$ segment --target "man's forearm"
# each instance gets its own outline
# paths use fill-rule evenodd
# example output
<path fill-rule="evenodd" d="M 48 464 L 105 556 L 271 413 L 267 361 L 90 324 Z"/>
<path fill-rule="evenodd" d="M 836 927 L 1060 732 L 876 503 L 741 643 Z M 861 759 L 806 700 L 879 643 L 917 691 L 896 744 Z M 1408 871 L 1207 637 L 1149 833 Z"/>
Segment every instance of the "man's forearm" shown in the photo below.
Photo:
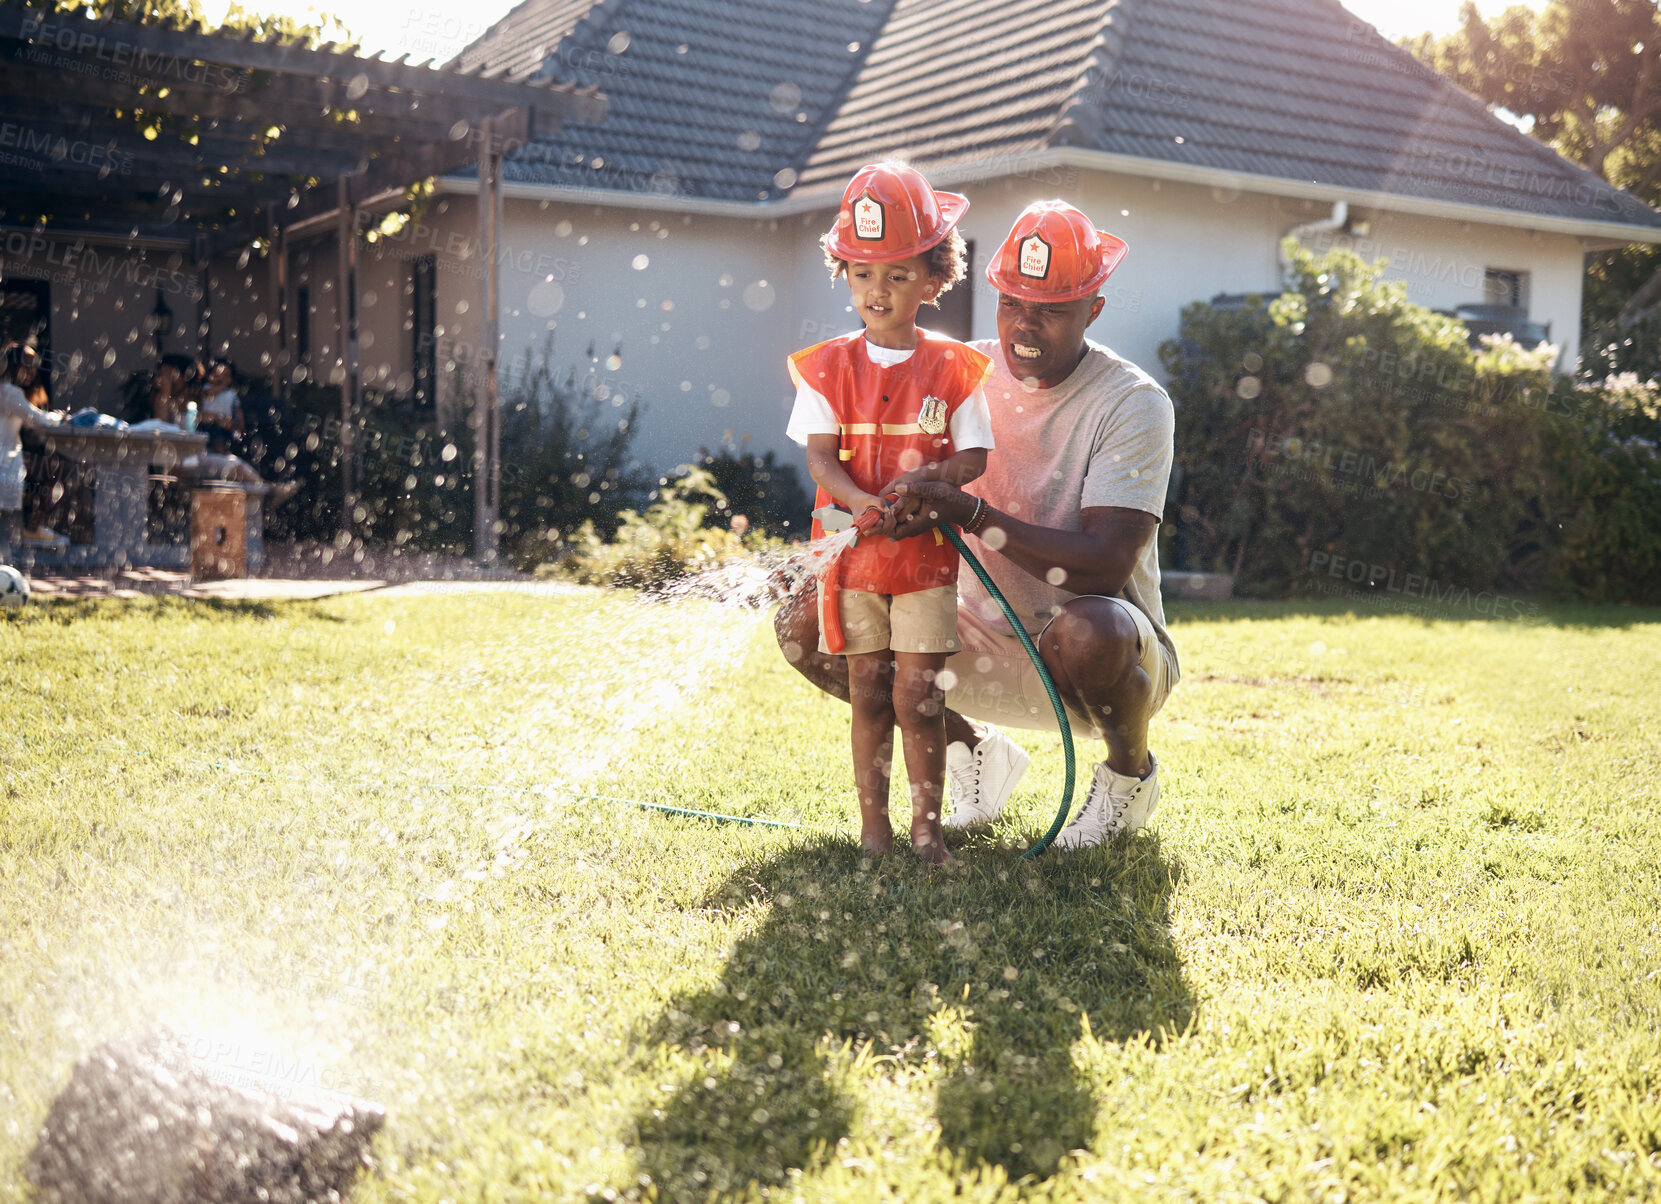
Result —
<path fill-rule="evenodd" d="M 979 478 L 985 473 L 987 464 L 987 448 L 969 448 L 955 453 L 934 467 L 934 479 L 959 487 Z"/>
<path fill-rule="evenodd" d="M 992 506 L 977 535 L 1013 563 L 1036 578 L 1076 594 L 1117 595 L 1126 587 L 1141 551 L 1140 532 L 1127 528 L 1122 538 L 1104 540 L 1102 533 L 1058 530 L 1023 522 Z"/>

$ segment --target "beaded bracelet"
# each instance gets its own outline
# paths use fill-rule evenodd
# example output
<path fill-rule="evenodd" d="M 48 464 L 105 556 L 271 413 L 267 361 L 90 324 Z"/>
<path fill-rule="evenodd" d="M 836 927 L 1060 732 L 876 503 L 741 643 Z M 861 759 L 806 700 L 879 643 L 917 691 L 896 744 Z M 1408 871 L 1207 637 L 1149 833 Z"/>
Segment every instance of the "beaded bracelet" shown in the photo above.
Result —
<path fill-rule="evenodd" d="M 969 522 L 962 527 L 965 534 L 975 534 L 981 529 L 991 508 L 983 498 L 976 497 L 977 507 Z"/>

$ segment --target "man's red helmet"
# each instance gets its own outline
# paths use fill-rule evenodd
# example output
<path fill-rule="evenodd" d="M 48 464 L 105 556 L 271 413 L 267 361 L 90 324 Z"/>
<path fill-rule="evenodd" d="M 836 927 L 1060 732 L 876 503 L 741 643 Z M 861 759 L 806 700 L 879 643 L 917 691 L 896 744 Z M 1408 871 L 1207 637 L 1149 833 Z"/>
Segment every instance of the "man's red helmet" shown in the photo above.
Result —
<path fill-rule="evenodd" d="M 999 292 L 1033 302 L 1064 302 L 1093 295 L 1127 254 L 1128 246 L 1122 239 L 1097 229 L 1084 213 L 1061 200 L 1035 201 L 1020 214 L 987 270 L 986 277 Z"/>
<path fill-rule="evenodd" d="M 888 263 L 923 254 L 946 238 L 967 210 L 969 203 L 964 195 L 935 191 L 917 170 L 893 163 L 880 163 L 860 168 L 846 189 L 835 225 L 825 237 L 824 246 L 832 256 L 851 262 Z"/>

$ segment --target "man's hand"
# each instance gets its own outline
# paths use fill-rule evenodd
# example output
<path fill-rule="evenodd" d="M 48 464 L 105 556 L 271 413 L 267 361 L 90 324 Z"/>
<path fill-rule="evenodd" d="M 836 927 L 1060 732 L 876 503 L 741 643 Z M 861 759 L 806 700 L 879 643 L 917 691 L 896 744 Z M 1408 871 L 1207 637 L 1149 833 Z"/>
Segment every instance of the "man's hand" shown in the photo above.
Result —
<path fill-rule="evenodd" d="M 896 490 L 901 499 L 895 504 L 895 520 L 891 536 L 898 539 L 919 535 L 944 523 L 960 526 L 973 517 L 977 504 L 974 497 L 951 485 L 937 481 L 923 481 L 899 485 Z"/>

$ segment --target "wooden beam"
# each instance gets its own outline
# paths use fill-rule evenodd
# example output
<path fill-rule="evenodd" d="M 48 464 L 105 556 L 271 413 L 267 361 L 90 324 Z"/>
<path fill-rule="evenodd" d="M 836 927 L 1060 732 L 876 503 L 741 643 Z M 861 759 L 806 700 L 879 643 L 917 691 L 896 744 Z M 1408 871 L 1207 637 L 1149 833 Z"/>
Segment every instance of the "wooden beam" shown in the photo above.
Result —
<path fill-rule="evenodd" d="M 188 218 L 226 220 L 231 209 L 247 212 L 283 203 L 290 192 L 287 184 L 278 184 L 266 191 L 257 190 L 253 182 L 231 183 L 217 189 L 193 189 L 176 176 L 169 180 L 158 175 L 102 176 L 92 171 L 48 170 L 22 172 L 0 184 L 0 192 L 18 201 L 35 196 L 49 202 L 53 197 L 67 203 L 52 208 L 66 210 L 77 208 L 77 201 L 100 208 L 106 215 L 125 214 L 141 219 L 182 221 Z M 177 206 L 169 204 L 169 198 L 181 188 L 185 196 Z M 166 214 L 169 209 L 177 210 L 169 220 Z"/>
<path fill-rule="evenodd" d="M 374 108 L 344 103 L 347 90 L 326 81 L 277 79 L 261 85 L 256 93 L 228 93 L 206 88 L 169 88 L 167 96 L 139 93 L 129 85 L 76 77 L 73 95 L 63 93 L 61 75 L 14 70 L 15 63 L 0 71 L 0 97 L 53 97 L 57 103 L 90 114 L 112 118 L 112 110 L 140 110 L 192 121 L 213 121 L 264 128 L 275 123 L 295 136 L 316 134 L 391 139 L 446 138 L 457 123 L 470 123 L 480 118 L 479 106 L 446 98 L 379 92 Z M 336 115 L 355 112 L 353 119 Z"/>
<path fill-rule="evenodd" d="M 480 258 L 480 363 L 476 372 L 475 399 L 470 419 L 473 433 L 474 499 L 475 503 L 474 556 L 482 566 L 495 566 L 499 552 L 498 532 L 500 464 L 500 432 L 497 366 L 499 331 L 499 249 L 502 199 L 502 157 L 494 138 L 494 130 L 487 123 L 478 161 L 479 189 L 477 197 L 478 251 Z"/>
<path fill-rule="evenodd" d="M 152 147 L 161 141 L 180 142 L 188 132 L 175 126 L 155 141 L 145 139 L 132 120 L 115 116 L 109 105 L 75 103 L 56 97 L 45 97 L 0 71 L 0 97 L 8 124 L 6 140 L 11 150 L 28 141 L 108 140 L 123 149 L 138 143 Z M 395 121 L 377 122 L 380 133 L 369 132 L 362 124 L 309 125 L 290 134 L 268 111 L 248 120 L 204 119 L 195 127 L 198 138 L 217 144 L 252 147 L 262 144 L 287 148 L 300 145 L 357 157 L 400 152 L 419 139 L 406 123 Z M 274 123 L 285 132 L 268 142 L 259 133 Z M 435 136 L 448 137 L 447 127 Z M 257 129 L 250 122 L 256 119 L 261 123 Z"/>
<path fill-rule="evenodd" d="M 267 235 L 268 299 L 266 309 L 267 313 L 270 362 L 268 366 L 270 383 L 275 395 L 282 398 L 287 396 L 287 332 L 288 320 L 287 241 L 281 228 L 273 219 L 268 219 Z"/>
<path fill-rule="evenodd" d="M 34 62 L 72 52 L 160 84 L 187 83 L 205 75 L 193 66 L 214 67 L 214 83 L 230 85 L 246 71 L 265 71 L 287 76 L 338 79 L 365 96 L 373 87 L 440 94 L 508 107 L 530 105 L 556 119 L 595 121 L 602 119 L 606 106 L 597 96 L 505 81 L 454 69 L 432 70 L 323 49 L 310 49 L 299 42 L 245 40 L 234 35 L 206 34 L 162 26 L 89 19 L 80 14 L 32 9 L 15 2 L 0 4 L 0 37 L 29 44 Z"/>

